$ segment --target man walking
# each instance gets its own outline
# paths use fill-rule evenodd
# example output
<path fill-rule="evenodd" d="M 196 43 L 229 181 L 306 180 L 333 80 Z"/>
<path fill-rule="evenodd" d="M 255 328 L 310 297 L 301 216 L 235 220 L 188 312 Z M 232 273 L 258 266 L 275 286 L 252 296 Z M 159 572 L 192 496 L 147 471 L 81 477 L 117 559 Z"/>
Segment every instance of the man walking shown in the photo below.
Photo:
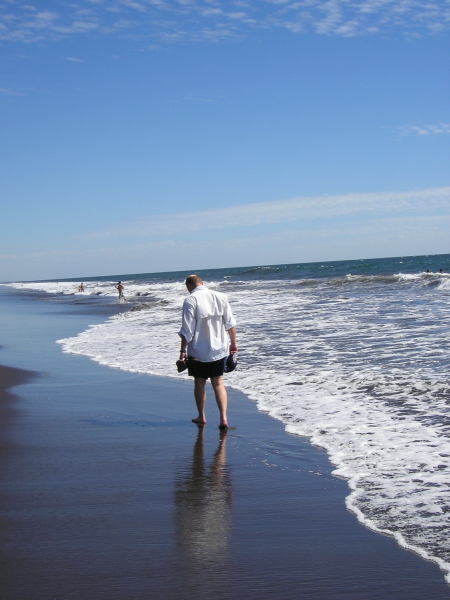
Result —
<path fill-rule="evenodd" d="M 198 414 L 192 421 L 202 427 L 206 422 L 205 409 L 206 399 L 206 382 L 210 377 L 220 415 L 219 429 L 228 429 L 227 412 L 227 392 L 223 382 L 223 376 L 227 355 L 237 353 L 236 334 L 236 322 L 225 294 L 210 290 L 205 287 L 200 277 L 196 274 L 188 276 L 185 283 L 190 295 L 185 300 L 183 305 L 182 326 L 179 332 L 181 338 L 180 359 L 186 358 L 186 353 L 190 359 L 188 369 L 189 375 L 194 377 L 194 393 Z"/>

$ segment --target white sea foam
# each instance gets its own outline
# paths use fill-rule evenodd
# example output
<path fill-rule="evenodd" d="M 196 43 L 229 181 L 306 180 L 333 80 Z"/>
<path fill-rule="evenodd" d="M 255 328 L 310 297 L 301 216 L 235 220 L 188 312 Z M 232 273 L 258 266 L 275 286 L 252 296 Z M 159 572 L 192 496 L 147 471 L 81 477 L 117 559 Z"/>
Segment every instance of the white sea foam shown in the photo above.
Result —
<path fill-rule="evenodd" d="M 337 280 L 291 281 L 226 281 L 207 284 L 227 292 L 237 318 L 240 343 L 239 369 L 227 376 L 227 383 L 244 392 L 258 403 L 258 407 L 284 423 L 288 432 L 309 437 L 314 444 L 326 448 L 335 467 L 335 474 L 348 479 L 351 492 L 346 504 L 367 527 L 394 535 L 400 544 L 438 563 L 450 581 L 450 550 L 447 533 L 450 510 L 450 386 L 448 382 L 448 349 L 450 312 L 449 277 L 445 275 L 422 273 L 416 275 L 400 274 L 389 276 L 348 276 Z M 178 355 L 181 306 L 186 293 L 180 283 L 125 282 L 128 295 L 144 297 L 142 308 L 119 315 L 72 338 L 60 340 L 64 351 L 86 355 L 102 364 L 130 371 L 187 378 L 186 374 L 177 375 L 173 364 Z M 91 286 L 105 295 L 117 295 L 112 283 L 99 283 Z M 59 286 L 58 293 L 69 293 L 67 284 L 45 284 Z M 36 284 L 35 290 L 50 291 L 44 284 Z"/>

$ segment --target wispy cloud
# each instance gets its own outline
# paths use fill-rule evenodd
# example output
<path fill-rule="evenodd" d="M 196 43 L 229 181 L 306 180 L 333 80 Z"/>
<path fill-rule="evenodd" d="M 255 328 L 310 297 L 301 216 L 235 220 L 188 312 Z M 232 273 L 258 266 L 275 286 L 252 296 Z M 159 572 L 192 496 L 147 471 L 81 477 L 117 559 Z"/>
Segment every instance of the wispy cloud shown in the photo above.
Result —
<path fill-rule="evenodd" d="M 40 259 L 46 267 L 57 260 L 62 277 L 76 276 L 82 273 L 93 275 L 111 273 L 111 263 L 116 273 L 185 270 L 189 271 L 204 268 L 287 263 L 405 255 L 443 253 L 448 252 L 448 239 L 446 235 L 450 225 L 450 215 L 421 216 L 394 216 L 366 219 L 353 226 L 349 223 L 319 222 L 317 227 L 310 229 L 293 224 L 287 225 L 281 230 L 253 229 L 251 233 L 228 227 L 225 235 L 202 236 L 200 244 L 190 230 L 177 238 L 156 239 L 150 238 L 142 242 L 121 240 L 118 244 L 98 248 L 88 244 L 83 246 L 83 255 L 79 256 L 66 248 L 61 256 L 57 253 L 45 253 Z M 36 276 L 32 269 L 21 279 L 30 279 Z M 34 264 L 39 258 L 27 256 L 25 262 Z"/>
<path fill-rule="evenodd" d="M 203 268 L 270 264 L 438 253 L 448 253 L 448 232 L 450 225 L 450 187 L 408 192 L 398 192 L 379 194 L 356 194 L 299 198 L 278 202 L 262 203 L 184 214 L 156 216 L 141 223 L 121 224 L 120 228 L 81 238 L 62 237 L 54 242 L 54 248 L 17 255 L 3 256 L 2 281 L 27 280 L 57 276 L 62 278 L 103 274 L 177 270 L 193 270 Z"/>
<path fill-rule="evenodd" d="M 446 214 L 450 213 L 450 186 L 409 192 L 392 192 L 306 197 L 270 202 L 255 203 L 186 213 L 159 215 L 144 217 L 135 222 L 125 223 L 116 228 L 91 233 L 81 237 L 85 239 L 98 240 L 113 237 L 121 237 L 140 238 L 150 236 L 158 238 L 186 231 L 192 233 L 206 229 L 207 231 L 232 228 L 236 230 L 243 227 L 254 227 L 287 223 L 310 223 L 316 220 L 325 220 L 363 216 L 380 218 L 385 215 L 394 216 L 400 214 L 407 216 Z"/>
<path fill-rule="evenodd" d="M 200 0 L 83 0 L 76 3 L 60 4 L 56 12 L 54 2 L 45 0 L 39 3 L 39 9 L 33 5 L 21 5 L 15 1 L 0 5 L 0 41 L 29 43 L 45 39 L 54 41 L 64 37 L 83 34 L 87 35 L 93 32 L 112 35 L 132 30 L 142 39 L 170 42 L 182 40 L 213 41 L 226 37 L 243 35 L 254 29 L 283 28 L 295 33 L 314 32 L 320 35 L 330 35 L 347 37 L 399 30 L 409 36 L 434 34 L 450 29 L 450 6 L 448 1 L 386 0 L 269 0 L 263 2 L 247 2 L 227 0 L 218 0 L 206 4 Z"/>
<path fill-rule="evenodd" d="M 424 136 L 444 134 L 450 134 L 450 123 L 440 123 L 433 125 L 421 125 L 399 126 L 398 128 L 403 135 Z"/>
<path fill-rule="evenodd" d="M 24 96 L 25 94 L 24 92 L 9 88 L 0 87 L 0 95 L 9 96 Z"/>

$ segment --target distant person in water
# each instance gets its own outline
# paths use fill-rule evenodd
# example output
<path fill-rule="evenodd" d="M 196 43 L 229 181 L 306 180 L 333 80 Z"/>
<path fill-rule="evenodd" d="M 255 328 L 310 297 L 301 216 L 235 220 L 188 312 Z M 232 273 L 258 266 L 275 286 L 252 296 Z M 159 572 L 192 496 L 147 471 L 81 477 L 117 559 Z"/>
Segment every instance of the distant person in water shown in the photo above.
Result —
<path fill-rule="evenodd" d="M 84 284 L 82 283 L 80 283 L 79 287 L 78 285 L 78 290 L 79 292 L 83 292 L 84 290 Z"/>
<path fill-rule="evenodd" d="M 124 287 L 121 281 L 119 281 L 117 286 L 115 286 L 118 291 L 118 301 L 124 300 L 126 302 L 128 301 L 125 297 L 123 293 L 124 289 Z"/>
<path fill-rule="evenodd" d="M 440 274 L 444 273 L 443 269 L 441 268 L 439 272 Z"/>
<path fill-rule="evenodd" d="M 187 358 L 195 360 L 188 361 L 188 374 L 194 377 L 194 393 L 198 414 L 192 421 L 200 427 L 206 424 L 205 406 L 206 402 L 206 381 L 210 378 L 220 414 L 220 421 L 219 428 L 223 430 L 228 429 L 227 413 L 227 392 L 223 382 L 225 362 L 229 354 L 237 353 L 236 332 L 236 322 L 225 294 L 207 289 L 198 275 L 193 274 L 186 278 L 185 284 L 190 294 L 184 301 L 182 316 L 182 326 L 179 332 L 181 339 L 180 360 Z"/>

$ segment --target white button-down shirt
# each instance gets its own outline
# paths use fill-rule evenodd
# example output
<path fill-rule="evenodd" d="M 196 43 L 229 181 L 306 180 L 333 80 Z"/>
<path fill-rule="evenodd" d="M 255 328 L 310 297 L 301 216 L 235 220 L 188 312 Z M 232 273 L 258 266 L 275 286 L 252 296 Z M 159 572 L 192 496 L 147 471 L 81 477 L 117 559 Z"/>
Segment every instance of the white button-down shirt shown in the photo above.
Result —
<path fill-rule="evenodd" d="M 202 362 L 210 362 L 221 359 L 228 355 L 230 342 L 227 330 L 237 325 L 225 294 L 210 290 L 203 285 L 196 287 L 185 300 L 183 306 L 182 326 L 178 334 L 184 337 L 188 344 L 188 356 L 196 358 Z"/>

